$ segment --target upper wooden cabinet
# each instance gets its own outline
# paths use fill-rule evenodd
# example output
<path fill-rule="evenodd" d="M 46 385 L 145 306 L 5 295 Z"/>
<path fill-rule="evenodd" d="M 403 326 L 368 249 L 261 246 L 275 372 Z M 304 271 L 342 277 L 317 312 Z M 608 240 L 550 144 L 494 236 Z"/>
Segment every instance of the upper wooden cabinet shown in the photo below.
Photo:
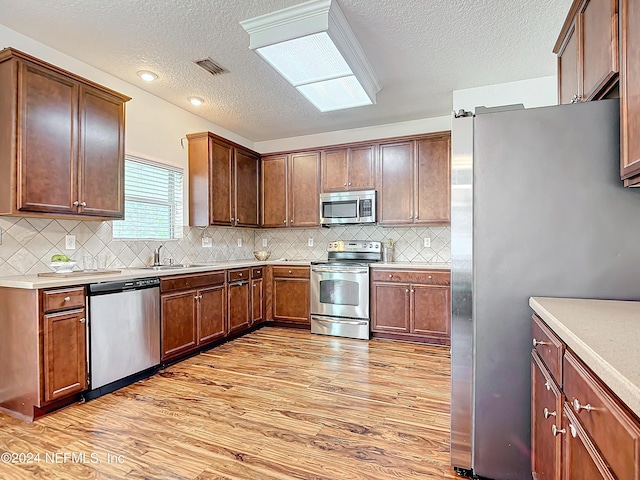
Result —
<path fill-rule="evenodd" d="M 621 176 L 625 181 L 625 186 L 634 185 L 640 183 L 640 61 L 640 31 L 638 27 L 640 23 L 640 2 L 631 0 L 620 0 L 620 24 L 621 46 L 620 63 L 621 67 L 620 82 L 621 108 Z"/>
<path fill-rule="evenodd" d="M 321 164 L 322 174 L 322 192 L 329 192 L 355 190 L 364 190 L 373 189 L 375 185 L 374 168 L 375 170 L 375 145 L 363 145 L 359 146 L 332 149 L 328 149 L 323 152 Z"/>
<path fill-rule="evenodd" d="M 559 103 L 563 104 L 602 98 L 611 90 L 617 80 L 619 68 L 618 63 L 618 0 L 575 0 L 570 10 L 553 52 L 558 54 L 558 87 Z"/>
<path fill-rule="evenodd" d="M 261 224 L 265 227 L 314 227 L 319 226 L 319 198 L 320 152 L 304 152 L 281 155 L 270 155 L 262 158 L 261 188 L 262 192 L 261 213 Z"/>
<path fill-rule="evenodd" d="M 450 223 L 450 132 L 440 132 L 415 139 L 398 141 L 380 144 L 378 152 L 377 185 L 379 204 L 378 223 L 382 225 L 413 225 L 418 224 L 441 225 Z"/>
<path fill-rule="evenodd" d="M 6 215 L 72 217 L 90 219 L 115 219 L 124 217 L 124 143 L 125 103 L 130 98 L 13 49 L 5 49 L 0 54 L 0 83 L 4 87 L 0 93 L 0 161 L 0 213 Z"/>
<path fill-rule="evenodd" d="M 200 226 L 209 225 L 257 227 L 259 211 L 259 177 L 260 155 L 226 140 L 210 132 L 202 132 L 187 135 L 189 143 L 189 175 L 190 225 Z"/>

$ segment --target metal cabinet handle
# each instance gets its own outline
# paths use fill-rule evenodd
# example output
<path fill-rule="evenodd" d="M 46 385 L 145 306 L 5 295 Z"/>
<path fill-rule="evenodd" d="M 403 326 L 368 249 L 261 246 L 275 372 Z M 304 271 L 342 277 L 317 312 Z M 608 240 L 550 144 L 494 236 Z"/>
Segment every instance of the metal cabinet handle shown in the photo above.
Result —
<path fill-rule="evenodd" d="M 243 276 L 243 273 L 238 273 L 238 276 L 241 277 Z"/>
<path fill-rule="evenodd" d="M 84 200 L 83 202 L 80 202 L 80 206 L 85 207 L 87 206 L 87 204 Z"/>
<path fill-rule="evenodd" d="M 202 299 L 202 295 L 197 295 L 193 297 L 195 298 L 193 299 L 200 300 Z"/>
<path fill-rule="evenodd" d="M 348 185 L 351 186 L 352 184 L 352 182 L 348 182 Z"/>
<path fill-rule="evenodd" d="M 64 298 L 64 302 L 70 302 L 71 300 L 72 299 L 68 296 Z"/>
<path fill-rule="evenodd" d="M 282 222 L 285 224 L 287 223 L 286 219 Z"/>
<path fill-rule="evenodd" d="M 564 434 L 566 433 L 566 429 L 559 429 L 554 423 L 551 428 L 553 436 L 557 436 L 559 434 Z"/>
<path fill-rule="evenodd" d="M 241 222 L 241 220 L 238 216 L 238 218 L 236 218 L 236 222 L 239 222 L 237 223 Z"/>
<path fill-rule="evenodd" d="M 261 270 L 257 270 L 256 273 L 257 274 L 261 274 Z"/>
<path fill-rule="evenodd" d="M 433 278 L 431 274 L 430 276 L 429 274 L 428 279 L 432 279 Z"/>
<path fill-rule="evenodd" d="M 579 413 L 581 410 L 585 410 L 589 412 L 593 410 L 593 407 L 589 404 L 583 405 L 582 406 L 578 400 L 574 398 L 572 405 L 575 411 L 575 412 Z"/>
<path fill-rule="evenodd" d="M 533 345 L 534 349 L 537 345 L 548 345 L 549 343 L 550 342 L 540 341 L 536 340 L 536 338 L 533 338 Z"/>
<path fill-rule="evenodd" d="M 292 274 L 292 270 L 288 270 L 288 273 L 291 274 Z"/>
<path fill-rule="evenodd" d="M 79 322 L 83 324 L 86 322 L 86 318 L 82 317 L 84 318 L 80 318 Z"/>
<path fill-rule="evenodd" d="M 389 274 L 389 278 L 393 278 L 393 275 L 391 274 Z"/>
<path fill-rule="evenodd" d="M 78 206 L 80 205 L 80 202 L 76 200 L 77 201 L 74 201 L 72 205 L 77 207 Z"/>
<path fill-rule="evenodd" d="M 344 183 L 343 186 L 347 186 L 347 183 Z"/>
<path fill-rule="evenodd" d="M 546 384 L 544 384 L 547 390 L 550 390 L 551 388 L 551 386 L 548 380 L 547 382 L 544 383 Z"/>
<path fill-rule="evenodd" d="M 294 219 L 292 217 L 290 220 L 290 223 L 294 223 Z"/>
<path fill-rule="evenodd" d="M 409 291 L 409 289 L 405 289 L 405 292 L 408 293 Z"/>
<path fill-rule="evenodd" d="M 575 426 L 573 424 L 569 424 L 571 434 L 573 438 L 576 438 L 577 434 L 577 430 Z"/>
<path fill-rule="evenodd" d="M 544 415 L 545 418 L 549 418 L 551 416 L 556 416 L 556 412 L 554 411 L 549 411 L 549 409 L 545 407 L 543 411 Z"/>

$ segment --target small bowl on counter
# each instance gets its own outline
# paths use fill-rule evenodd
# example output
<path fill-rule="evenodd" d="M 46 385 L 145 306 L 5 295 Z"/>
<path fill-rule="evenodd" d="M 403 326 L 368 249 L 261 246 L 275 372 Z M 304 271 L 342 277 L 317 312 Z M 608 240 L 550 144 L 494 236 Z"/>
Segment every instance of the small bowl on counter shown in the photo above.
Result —
<path fill-rule="evenodd" d="M 265 261 L 270 257 L 271 253 L 270 251 L 266 251 L 263 250 L 259 251 L 254 251 L 253 253 L 256 259 L 260 261 Z"/>
<path fill-rule="evenodd" d="M 77 265 L 77 261 L 69 261 L 65 262 L 51 262 L 49 265 L 52 270 L 56 273 L 69 273 L 73 271 L 75 266 Z"/>

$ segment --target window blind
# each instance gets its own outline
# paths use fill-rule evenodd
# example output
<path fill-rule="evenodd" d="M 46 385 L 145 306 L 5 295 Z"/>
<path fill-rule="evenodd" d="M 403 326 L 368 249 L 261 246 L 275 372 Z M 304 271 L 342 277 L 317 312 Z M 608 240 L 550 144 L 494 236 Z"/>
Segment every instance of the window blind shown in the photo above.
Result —
<path fill-rule="evenodd" d="M 183 173 L 182 169 L 127 155 L 125 159 L 125 220 L 113 221 L 113 237 L 119 239 L 142 239 L 166 240 L 182 238 L 183 208 Z"/>

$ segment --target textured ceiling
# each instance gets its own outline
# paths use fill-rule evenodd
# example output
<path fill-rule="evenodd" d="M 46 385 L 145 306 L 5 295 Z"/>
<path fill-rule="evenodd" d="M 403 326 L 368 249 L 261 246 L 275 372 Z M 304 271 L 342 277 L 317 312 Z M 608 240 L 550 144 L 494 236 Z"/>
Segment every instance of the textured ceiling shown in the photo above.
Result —
<path fill-rule="evenodd" d="M 321 114 L 248 47 L 249 37 L 238 22 L 302 2 L 298 0 L 55 0 L 0 0 L 0 22 L 6 26 L 133 84 L 253 141 L 258 141 L 434 117 L 450 114 L 454 90 L 551 75 L 555 73 L 555 60 L 552 49 L 572 0 L 338 0 L 382 85 L 375 105 Z M 232 72 L 214 77 L 191 62 L 210 57 Z M 149 69 L 159 74 L 159 79 L 151 84 L 144 83 L 135 75 L 139 69 Z M 197 108 L 187 103 L 186 98 L 191 95 L 202 96 L 207 103 Z"/>

